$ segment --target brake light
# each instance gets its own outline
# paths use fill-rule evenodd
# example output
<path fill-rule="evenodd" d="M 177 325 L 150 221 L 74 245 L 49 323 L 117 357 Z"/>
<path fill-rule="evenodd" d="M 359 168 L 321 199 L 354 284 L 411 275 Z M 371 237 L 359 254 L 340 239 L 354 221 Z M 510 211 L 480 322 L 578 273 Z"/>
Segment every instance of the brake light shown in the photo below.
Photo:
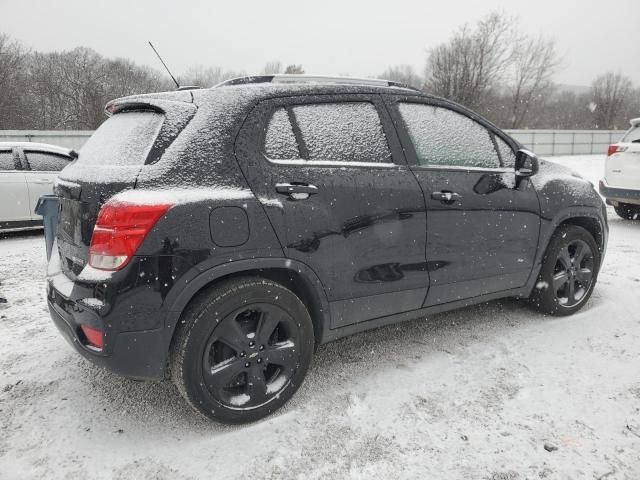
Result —
<path fill-rule="evenodd" d="M 608 149 L 607 156 L 610 156 L 616 153 L 627 151 L 628 147 L 615 144 L 611 144 L 613 145 L 609 145 Z"/>
<path fill-rule="evenodd" d="M 102 331 L 97 329 L 92 328 L 85 325 L 81 325 L 80 328 L 86 338 L 88 344 L 93 347 L 101 350 L 103 347 L 103 338 Z"/>
<path fill-rule="evenodd" d="M 168 203 L 149 205 L 117 201 L 105 203 L 99 212 L 92 236 L 89 251 L 89 265 L 95 269 L 115 271 L 122 269 L 131 259 L 144 239 L 162 215 L 163 216 L 172 205 Z"/>

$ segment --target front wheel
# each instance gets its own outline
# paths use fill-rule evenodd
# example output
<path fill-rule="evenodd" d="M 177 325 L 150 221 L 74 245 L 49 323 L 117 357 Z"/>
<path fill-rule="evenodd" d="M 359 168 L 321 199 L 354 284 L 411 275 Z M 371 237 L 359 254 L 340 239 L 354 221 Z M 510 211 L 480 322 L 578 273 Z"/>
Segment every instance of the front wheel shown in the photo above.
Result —
<path fill-rule="evenodd" d="M 633 220 L 640 219 L 640 206 L 630 204 L 620 203 L 616 206 L 613 207 L 617 215 L 624 219 L 629 220 Z"/>
<path fill-rule="evenodd" d="M 588 231 L 581 227 L 573 225 L 564 225 L 556 230 L 547 248 L 537 283 L 530 298 L 534 306 L 545 313 L 558 316 L 571 315 L 583 307 L 591 295 L 595 285 L 600 263 L 601 256 L 594 238 Z"/>
<path fill-rule="evenodd" d="M 226 281 L 202 294 L 184 312 L 171 351 L 171 374 L 174 382 L 187 401 L 198 411 L 215 420 L 227 423 L 244 423 L 254 421 L 264 417 L 281 407 L 295 392 L 302 383 L 311 361 L 314 343 L 313 325 L 306 307 L 294 293 L 280 284 L 263 278 L 246 277 Z"/>

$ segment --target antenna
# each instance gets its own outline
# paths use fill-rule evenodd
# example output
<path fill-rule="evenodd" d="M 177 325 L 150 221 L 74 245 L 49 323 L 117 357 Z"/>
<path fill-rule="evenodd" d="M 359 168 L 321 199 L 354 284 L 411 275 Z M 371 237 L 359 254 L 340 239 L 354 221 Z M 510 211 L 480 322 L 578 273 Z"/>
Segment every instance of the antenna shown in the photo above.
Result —
<path fill-rule="evenodd" d="M 177 87 L 179 89 L 180 89 L 180 85 L 167 66 L 158 52 L 154 46 L 151 41 L 147 41 L 157 56 Z"/>

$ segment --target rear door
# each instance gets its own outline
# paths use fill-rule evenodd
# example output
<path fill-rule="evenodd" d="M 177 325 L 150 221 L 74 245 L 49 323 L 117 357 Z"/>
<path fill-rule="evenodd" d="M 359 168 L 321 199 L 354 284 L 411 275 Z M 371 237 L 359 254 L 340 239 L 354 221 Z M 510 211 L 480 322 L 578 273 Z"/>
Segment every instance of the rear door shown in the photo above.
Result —
<path fill-rule="evenodd" d="M 390 97 L 389 101 L 393 112 L 397 115 L 399 131 L 409 156 L 412 169 L 424 190 L 427 207 L 427 257 L 431 284 L 426 306 L 436 305 L 490 293 L 518 288 L 526 283 L 532 270 L 537 247 L 540 222 L 538 198 L 532 184 L 526 179 L 516 186 L 514 167 L 515 153 L 511 141 L 465 110 L 444 102 L 429 103 L 419 97 Z"/>
<path fill-rule="evenodd" d="M 12 227 L 5 222 L 22 222 L 21 226 L 29 226 L 27 222 L 31 219 L 29 198 L 27 185 L 24 173 L 17 152 L 12 149 L 0 149 L 0 228 Z M 12 225 L 15 227 L 21 225 Z"/>
<path fill-rule="evenodd" d="M 323 95 L 274 99 L 263 102 L 254 109 L 237 140 L 236 153 L 248 181 L 262 203 L 278 234 L 287 256 L 311 267 L 319 277 L 329 297 L 333 328 L 421 307 L 427 290 L 428 280 L 425 265 L 425 234 L 426 220 L 423 197 L 418 183 L 406 164 L 399 143 L 387 112 L 378 95 L 355 95 L 333 96 Z"/>
<path fill-rule="evenodd" d="M 23 149 L 21 156 L 29 194 L 31 219 L 36 220 L 41 220 L 40 216 L 35 214 L 34 210 L 40 196 L 53 194 L 53 185 L 60 171 L 69 164 L 71 160 L 69 157 L 52 153 L 35 150 Z"/>

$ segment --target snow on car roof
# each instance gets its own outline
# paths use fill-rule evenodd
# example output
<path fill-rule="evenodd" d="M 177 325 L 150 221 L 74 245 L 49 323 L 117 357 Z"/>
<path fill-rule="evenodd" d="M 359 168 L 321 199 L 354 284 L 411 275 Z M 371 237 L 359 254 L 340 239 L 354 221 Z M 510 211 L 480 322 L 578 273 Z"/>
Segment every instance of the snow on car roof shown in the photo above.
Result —
<path fill-rule="evenodd" d="M 61 147 L 56 145 L 32 142 L 0 142 L 0 149 L 8 149 L 17 147 L 34 151 L 53 153 L 71 157 L 72 149 Z"/>

